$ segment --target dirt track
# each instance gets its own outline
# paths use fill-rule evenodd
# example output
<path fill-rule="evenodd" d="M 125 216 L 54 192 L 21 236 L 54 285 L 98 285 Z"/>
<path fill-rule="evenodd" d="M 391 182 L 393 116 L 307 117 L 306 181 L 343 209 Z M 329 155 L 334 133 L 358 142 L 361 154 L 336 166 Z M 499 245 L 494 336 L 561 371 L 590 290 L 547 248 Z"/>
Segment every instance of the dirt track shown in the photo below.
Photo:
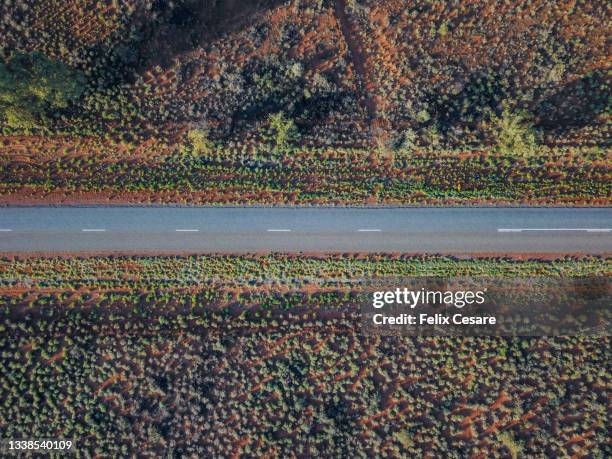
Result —
<path fill-rule="evenodd" d="M 351 23 L 346 12 L 346 0 L 335 0 L 335 14 L 345 41 L 347 45 L 352 63 L 357 74 L 360 80 L 360 89 L 371 121 L 378 119 L 378 110 L 376 102 L 367 91 L 367 55 L 357 38 L 357 32 Z"/>

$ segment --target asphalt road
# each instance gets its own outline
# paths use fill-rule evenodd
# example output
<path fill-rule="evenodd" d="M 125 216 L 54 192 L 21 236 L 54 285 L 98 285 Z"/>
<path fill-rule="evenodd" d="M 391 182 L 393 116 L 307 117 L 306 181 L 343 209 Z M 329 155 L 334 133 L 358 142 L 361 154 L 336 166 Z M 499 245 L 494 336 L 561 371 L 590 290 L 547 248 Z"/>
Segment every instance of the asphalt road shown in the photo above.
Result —
<path fill-rule="evenodd" d="M 173 252 L 332 251 L 350 251 L 363 252 L 386 251 L 445 253 L 497 252 L 510 253 L 540 252 L 555 253 L 583 252 L 595 254 L 612 253 L 612 208 L 272 208 L 195 208 L 161 207 L 16 207 L 0 209 L 0 252 L 137 252 L 142 253 Z"/>

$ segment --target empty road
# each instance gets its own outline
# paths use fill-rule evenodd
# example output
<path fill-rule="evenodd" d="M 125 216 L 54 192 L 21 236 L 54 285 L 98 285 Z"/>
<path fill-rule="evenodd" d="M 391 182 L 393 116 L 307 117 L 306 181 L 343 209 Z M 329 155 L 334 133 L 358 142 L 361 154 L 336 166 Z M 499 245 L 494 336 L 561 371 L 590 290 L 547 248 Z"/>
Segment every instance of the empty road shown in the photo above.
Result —
<path fill-rule="evenodd" d="M 563 253 L 576 252 L 599 254 L 612 252 L 612 208 L 293 208 L 192 208 L 170 207 L 14 207 L 0 209 L 0 252 L 135 252 L 140 253 L 173 252 L 332 251 L 374 252 L 379 251 L 469 253 L 482 252 L 526 253 L 531 252 Z"/>

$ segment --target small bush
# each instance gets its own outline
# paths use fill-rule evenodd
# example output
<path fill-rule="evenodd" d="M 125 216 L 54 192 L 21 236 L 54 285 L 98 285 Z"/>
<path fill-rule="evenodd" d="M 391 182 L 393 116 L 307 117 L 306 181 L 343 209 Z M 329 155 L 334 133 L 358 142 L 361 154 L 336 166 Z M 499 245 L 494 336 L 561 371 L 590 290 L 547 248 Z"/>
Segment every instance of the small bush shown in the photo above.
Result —
<path fill-rule="evenodd" d="M 269 136 L 274 143 L 276 150 L 281 151 L 286 151 L 293 143 L 299 139 L 299 133 L 293 120 L 287 117 L 281 112 L 269 116 Z"/>
<path fill-rule="evenodd" d="M 501 115 L 493 120 L 495 129 L 496 146 L 501 153 L 516 154 L 524 154 L 532 152 L 537 147 L 536 137 L 536 133 L 529 120 L 528 114 L 521 112 L 512 112 L 507 109 Z"/>
<path fill-rule="evenodd" d="M 206 154 L 210 153 L 213 147 L 213 143 L 209 140 L 207 131 L 199 129 L 193 129 L 188 132 L 187 137 L 194 153 L 199 154 Z"/>

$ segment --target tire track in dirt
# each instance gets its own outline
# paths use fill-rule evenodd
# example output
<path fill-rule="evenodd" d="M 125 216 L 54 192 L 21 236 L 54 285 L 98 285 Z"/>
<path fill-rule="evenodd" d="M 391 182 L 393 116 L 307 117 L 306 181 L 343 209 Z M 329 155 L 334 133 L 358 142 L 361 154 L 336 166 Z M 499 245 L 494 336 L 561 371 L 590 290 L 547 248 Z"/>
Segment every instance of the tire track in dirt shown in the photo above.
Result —
<path fill-rule="evenodd" d="M 351 60 L 358 76 L 361 81 L 359 85 L 362 97 L 363 97 L 368 114 L 371 128 L 378 117 L 378 109 L 376 101 L 367 91 L 367 82 L 368 82 L 366 65 L 367 61 L 367 55 L 357 38 L 357 32 L 351 23 L 346 12 L 346 0 L 335 0 L 335 13 L 336 19 L 339 24 L 344 40 L 347 45 Z"/>

